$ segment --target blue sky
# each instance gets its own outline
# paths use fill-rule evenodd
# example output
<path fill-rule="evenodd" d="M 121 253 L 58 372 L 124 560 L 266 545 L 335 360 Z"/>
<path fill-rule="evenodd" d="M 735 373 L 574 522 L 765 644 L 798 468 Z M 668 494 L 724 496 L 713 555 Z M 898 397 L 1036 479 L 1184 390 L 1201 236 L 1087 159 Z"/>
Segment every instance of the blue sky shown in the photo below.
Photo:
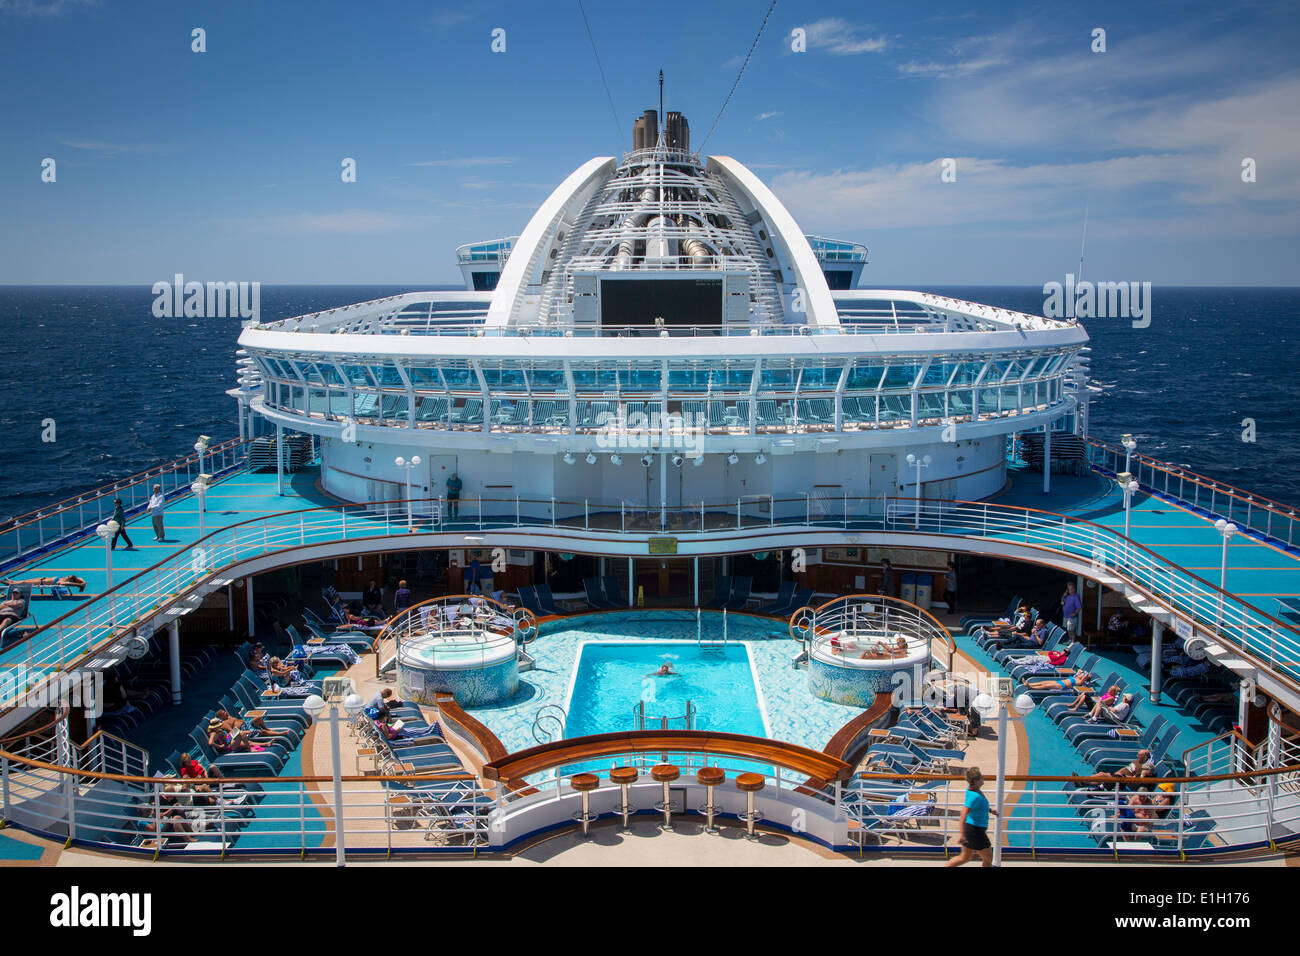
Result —
<path fill-rule="evenodd" d="M 619 117 L 612 115 L 576 0 L 471 3 L 218 0 L 0 0 L 0 210 L 0 283 L 151 283 L 179 272 L 198 280 L 429 285 L 459 281 L 451 256 L 459 243 L 518 233 L 551 189 L 586 158 L 630 148 L 632 118 L 657 102 L 656 70 L 666 70 L 666 106 L 687 114 L 698 147 L 735 77 L 769 2 L 583 1 Z M 1300 8 L 1294 3 L 1016 3 L 786 3 L 780 3 L 706 152 L 732 154 L 768 182 L 806 231 L 862 241 L 871 248 L 868 285 L 1043 284 L 1077 268 L 1084 208 L 1088 208 L 1088 277 L 1176 284 L 1300 284 Z M 357 183 L 340 182 L 343 157 L 357 160 Z M 940 161 L 956 158 L 957 182 L 940 182 Z M 190 51 L 194 27 L 206 30 L 207 53 Z M 41 183 L 41 161 L 57 162 L 57 182 Z M 1245 156 L 1257 161 L 1257 182 L 1240 179 Z M 806 30 L 807 52 L 791 51 L 793 28 Z M 1092 30 L 1106 30 L 1106 53 L 1092 53 Z M 492 29 L 505 29 L 506 52 L 491 52 Z"/>

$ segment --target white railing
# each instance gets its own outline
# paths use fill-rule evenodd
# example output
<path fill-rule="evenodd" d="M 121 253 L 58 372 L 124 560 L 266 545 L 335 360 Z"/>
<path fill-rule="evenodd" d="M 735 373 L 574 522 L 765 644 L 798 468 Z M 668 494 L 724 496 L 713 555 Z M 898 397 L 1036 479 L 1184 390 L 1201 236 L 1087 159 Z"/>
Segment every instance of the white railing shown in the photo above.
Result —
<path fill-rule="evenodd" d="M 1177 466 L 1140 454 L 1126 455 L 1124 450 L 1089 438 L 1088 445 L 1091 463 L 1104 473 L 1115 474 L 1123 470 L 1125 461 L 1136 479 L 1146 489 L 1210 514 L 1222 517 L 1240 526 L 1290 546 L 1298 544 L 1296 508 L 1259 495 L 1253 495 L 1224 482 L 1219 482 Z"/>
<path fill-rule="evenodd" d="M 1031 509 L 987 503 L 920 500 L 912 499 L 883 499 L 875 499 L 845 496 L 824 501 L 814 515 L 806 498 L 716 502 L 702 501 L 688 509 L 661 509 L 654 503 L 599 500 L 567 501 L 549 498 L 461 499 L 458 518 L 449 521 L 441 500 L 431 516 L 418 513 L 430 503 L 402 501 L 308 509 L 266 516 L 219 529 L 37 630 L 0 656 L 0 668 L 8 669 L 6 684 L 19 693 L 96 649 L 109 647 L 159 612 L 171 617 L 193 610 L 205 594 L 225 584 L 219 575 L 232 564 L 294 548 L 405 534 L 409 529 L 459 533 L 469 530 L 561 528 L 604 534 L 724 535 L 777 526 L 882 533 L 920 540 L 937 535 L 1004 543 L 1088 561 L 1097 575 L 1111 575 L 1140 589 L 1213 635 L 1215 639 L 1294 679 L 1300 677 L 1300 631 L 1224 591 L 1102 524 Z"/>
<path fill-rule="evenodd" d="M 200 466 L 200 455 L 191 455 L 9 520 L 0 525 L 0 570 L 6 570 L 48 548 L 69 542 L 87 533 L 114 514 L 114 498 L 121 498 L 128 518 L 145 514 L 154 485 L 160 485 L 164 494 L 170 500 L 190 494 L 190 486 L 200 473 L 221 476 L 244 467 L 247 443 L 240 439 L 233 439 L 207 447 Z"/>
<path fill-rule="evenodd" d="M 639 778 L 627 791 L 633 813 L 651 811 L 663 792 L 649 772 L 654 765 L 671 763 L 681 774 L 672 785 L 676 813 L 702 814 L 707 792 L 695 776 L 704 767 L 723 769 L 726 778 L 713 789 L 713 804 L 732 826 L 746 805 L 734 779 L 742 772 L 762 777 L 759 807 L 763 824 L 814 838 L 837 849 L 876 846 L 945 855 L 954 850 L 966 787 L 962 779 L 947 775 L 858 774 L 846 782 L 817 782 L 759 756 L 690 752 L 658 752 L 653 745 L 583 761 L 579 758 L 510 785 L 481 783 L 473 774 L 419 774 L 377 777 L 345 776 L 341 804 L 337 804 L 328 777 L 230 778 L 223 782 L 98 773 L 59 764 L 60 748 L 47 737 L 10 741 L 0 756 L 0 803 L 4 821 L 50 838 L 140 853 L 310 852 L 332 850 L 336 819 L 344 820 L 347 852 L 394 853 L 504 846 L 547 826 L 571 822 L 579 797 L 573 777 L 592 772 L 599 778 L 591 798 L 593 810 L 609 819 L 618 814 L 623 792 L 608 776 L 613 768 L 636 768 Z M 1152 790 L 1129 789 L 1134 781 L 1100 778 L 1009 777 L 1004 808 L 1004 846 L 1011 851 L 1066 854 L 1089 852 L 1183 855 L 1268 847 L 1300 839 L 1300 764 L 1228 775 L 1143 780 Z"/>

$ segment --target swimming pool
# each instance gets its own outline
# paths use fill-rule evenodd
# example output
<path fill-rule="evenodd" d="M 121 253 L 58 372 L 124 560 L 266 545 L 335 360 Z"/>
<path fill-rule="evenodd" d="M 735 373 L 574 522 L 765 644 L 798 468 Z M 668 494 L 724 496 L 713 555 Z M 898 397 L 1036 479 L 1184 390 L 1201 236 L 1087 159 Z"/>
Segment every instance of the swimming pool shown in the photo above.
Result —
<path fill-rule="evenodd" d="M 657 642 L 586 642 L 582 644 L 569 695 L 566 737 L 637 729 L 636 705 L 643 703 L 647 729 L 658 729 L 666 716 L 669 729 L 682 730 L 688 702 L 694 713 L 692 729 L 722 731 L 764 737 L 770 736 L 747 645 L 702 646 L 690 641 Z M 666 661 L 675 673 L 666 676 L 656 673 Z"/>

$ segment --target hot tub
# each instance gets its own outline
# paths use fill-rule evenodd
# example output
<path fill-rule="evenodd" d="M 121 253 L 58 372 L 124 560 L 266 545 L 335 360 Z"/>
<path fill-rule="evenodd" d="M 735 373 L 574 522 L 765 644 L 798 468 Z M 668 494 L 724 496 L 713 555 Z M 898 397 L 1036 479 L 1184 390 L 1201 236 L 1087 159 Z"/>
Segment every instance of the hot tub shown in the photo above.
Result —
<path fill-rule="evenodd" d="M 516 642 L 513 637 L 489 631 L 480 632 L 432 633 L 404 639 L 398 651 L 397 669 L 399 694 L 405 699 L 432 705 L 437 693 L 451 693 L 462 707 L 472 707 L 496 703 L 511 697 L 517 692 L 519 677 Z"/>
<path fill-rule="evenodd" d="M 810 693 L 834 703 L 864 707 L 871 705 L 878 693 L 892 691 L 896 686 L 909 687 L 918 675 L 929 668 L 930 651 L 928 641 L 908 638 L 901 634 L 851 634 L 839 633 L 819 635 L 813 643 L 808 662 L 808 688 Z M 905 648 L 897 652 L 892 649 L 900 636 L 904 639 Z"/>

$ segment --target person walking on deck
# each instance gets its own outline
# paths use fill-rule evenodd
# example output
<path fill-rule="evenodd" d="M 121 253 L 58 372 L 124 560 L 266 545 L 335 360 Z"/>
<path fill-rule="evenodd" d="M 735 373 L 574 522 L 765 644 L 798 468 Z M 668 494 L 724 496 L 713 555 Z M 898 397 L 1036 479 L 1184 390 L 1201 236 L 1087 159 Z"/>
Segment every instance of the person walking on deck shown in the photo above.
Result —
<path fill-rule="evenodd" d="M 126 520 L 123 502 L 119 497 L 114 499 L 114 511 L 112 519 L 119 526 L 112 539 L 110 550 L 115 550 L 118 538 L 123 538 L 127 550 L 134 550 L 133 544 L 126 532 Z"/>
<path fill-rule="evenodd" d="M 455 519 L 458 517 L 459 505 L 459 501 L 463 483 L 455 472 L 446 480 L 446 491 L 448 515 L 449 519 Z"/>
<path fill-rule="evenodd" d="M 164 524 L 164 514 L 165 498 L 160 485 L 156 484 L 150 497 L 148 506 L 152 521 L 156 541 L 164 541 L 165 537 Z"/>

